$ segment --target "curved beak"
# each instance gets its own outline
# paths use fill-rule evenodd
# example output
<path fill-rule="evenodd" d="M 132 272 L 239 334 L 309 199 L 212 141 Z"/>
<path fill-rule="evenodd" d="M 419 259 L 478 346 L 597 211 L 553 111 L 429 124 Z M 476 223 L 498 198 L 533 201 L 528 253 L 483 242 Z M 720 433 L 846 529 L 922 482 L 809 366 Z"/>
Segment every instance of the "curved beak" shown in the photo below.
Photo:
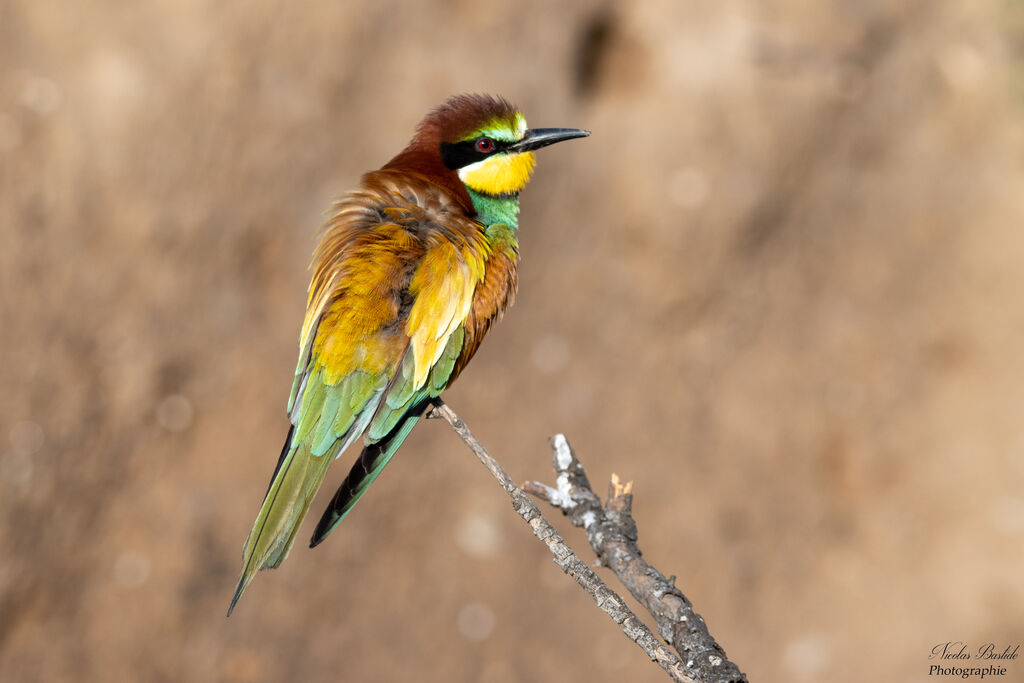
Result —
<path fill-rule="evenodd" d="M 526 130 L 523 138 L 509 147 L 509 151 L 524 152 L 535 150 L 559 142 L 576 138 L 590 136 L 590 131 L 578 129 L 562 128 L 539 128 Z"/>

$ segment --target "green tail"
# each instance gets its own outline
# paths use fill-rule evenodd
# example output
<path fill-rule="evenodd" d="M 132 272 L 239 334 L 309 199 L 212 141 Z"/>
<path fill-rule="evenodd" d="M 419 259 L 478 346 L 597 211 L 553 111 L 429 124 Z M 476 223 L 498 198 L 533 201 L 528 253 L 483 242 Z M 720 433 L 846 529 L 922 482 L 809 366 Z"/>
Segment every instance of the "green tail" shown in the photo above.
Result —
<path fill-rule="evenodd" d="M 387 435 L 377 442 L 365 447 L 342 483 L 323 514 L 314 532 L 310 542 L 311 548 L 320 544 L 352 509 L 379 475 L 402 444 L 422 415 L 430 401 L 423 400 L 407 411 Z"/>
<path fill-rule="evenodd" d="M 292 444 L 290 432 L 289 441 L 280 460 L 258 516 L 246 543 L 243 554 L 243 569 L 227 614 L 229 617 L 240 597 L 259 569 L 278 567 L 287 556 L 292 546 L 299 527 L 334 457 L 334 451 L 320 456 L 312 455 L 308 443 Z"/>
<path fill-rule="evenodd" d="M 297 379 L 300 388 L 290 401 L 293 425 L 258 516 L 244 548 L 242 572 L 228 611 L 228 616 L 259 569 L 278 567 L 288 555 L 298 529 L 333 460 L 364 432 L 368 443 L 335 495 L 316 528 L 310 544 L 312 548 L 323 541 L 356 504 L 405 440 L 431 400 L 447 386 L 463 344 L 464 330 L 460 328 L 451 334 L 444 351 L 431 370 L 427 386 L 416 388 L 413 383 L 414 361 L 409 353 L 404 356 L 398 371 L 385 386 L 383 377 L 354 372 L 336 384 L 326 384 L 319 368 L 312 370 L 308 378 Z"/>

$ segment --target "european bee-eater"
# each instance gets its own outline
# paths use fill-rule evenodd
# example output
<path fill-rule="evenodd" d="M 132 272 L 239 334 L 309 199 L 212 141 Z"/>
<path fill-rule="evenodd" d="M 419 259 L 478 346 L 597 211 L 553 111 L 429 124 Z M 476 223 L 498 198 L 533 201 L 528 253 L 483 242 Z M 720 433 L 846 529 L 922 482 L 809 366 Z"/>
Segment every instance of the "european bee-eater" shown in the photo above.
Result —
<path fill-rule="evenodd" d="M 528 129 L 523 115 L 503 98 L 465 94 L 450 99 L 423 119 L 407 147 L 380 169 L 364 175 L 358 188 L 335 204 L 311 260 L 312 276 L 294 380 L 287 408 L 291 425 L 259 514 L 244 547 L 242 572 L 228 612 L 228 616 L 258 569 L 278 567 L 288 554 L 300 525 L 333 460 L 362 435 L 365 446 L 315 528 L 310 547 L 318 545 L 349 512 L 399 448 L 432 399 L 453 382 L 475 353 L 487 331 L 511 303 L 517 286 L 519 196 L 535 166 L 535 149 L 590 133 L 579 129 Z"/>

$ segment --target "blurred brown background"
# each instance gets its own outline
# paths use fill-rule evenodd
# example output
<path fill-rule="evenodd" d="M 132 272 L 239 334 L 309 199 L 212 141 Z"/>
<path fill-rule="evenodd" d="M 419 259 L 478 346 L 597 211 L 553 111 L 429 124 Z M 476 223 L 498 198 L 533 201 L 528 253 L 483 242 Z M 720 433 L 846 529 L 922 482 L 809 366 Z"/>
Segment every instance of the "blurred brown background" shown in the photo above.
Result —
<path fill-rule="evenodd" d="M 329 202 L 402 147 L 422 114 L 455 92 L 494 91 L 520 104 L 532 125 L 590 127 L 594 136 L 544 151 L 523 202 L 521 296 L 447 399 L 518 480 L 552 478 L 546 436 L 566 432 L 600 490 L 611 471 L 634 480 L 641 546 L 652 564 L 672 574 L 752 681 L 926 681 L 931 646 L 949 640 L 1012 645 L 1024 639 L 1024 304 L 1024 68 L 1024 8 L 1013 2 L 529 2 L 71 2 L 8 0 L 0 13 L 0 679 L 111 681 L 660 681 L 663 675 L 554 566 L 485 471 L 442 422 L 423 423 L 352 517 L 316 552 L 299 543 L 281 570 L 261 573 L 230 620 L 223 618 L 239 569 L 240 553 L 280 448 L 314 235 Z M 583 535 L 555 520 L 588 561 Z"/>

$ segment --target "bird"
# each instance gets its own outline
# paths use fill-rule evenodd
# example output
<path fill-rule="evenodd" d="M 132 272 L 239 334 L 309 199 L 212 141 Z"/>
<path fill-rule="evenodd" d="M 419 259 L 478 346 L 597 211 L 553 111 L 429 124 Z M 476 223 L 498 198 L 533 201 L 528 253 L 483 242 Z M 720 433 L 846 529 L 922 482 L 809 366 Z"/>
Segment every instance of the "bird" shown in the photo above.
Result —
<path fill-rule="evenodd" d="M 535 168 L 535 151 L 555 143 L 590 135 L 589 131 L 572 128 L 528 128 L 521 110 L 499 96 L 465 93 L 451 98 L 422 118 L 407 146 L 379 169 L 363 175 L 357 188 L 333 204 L 312 257 L 306 312 L 300 333 L 299 356 L 287 405 L 288 434 L 257 517 L 243 548 L 243 567 L 227 613 L 229 617 L 258 570 L 278 567 L 286 558 L 331 462 L 361 437 L 364 446 L 315 527 L 309 547 L 320 544 L 366 493 L 429 406 L 463 371 L 491 327 L 513 301 L 517 289 L 519 196 Z"/>

